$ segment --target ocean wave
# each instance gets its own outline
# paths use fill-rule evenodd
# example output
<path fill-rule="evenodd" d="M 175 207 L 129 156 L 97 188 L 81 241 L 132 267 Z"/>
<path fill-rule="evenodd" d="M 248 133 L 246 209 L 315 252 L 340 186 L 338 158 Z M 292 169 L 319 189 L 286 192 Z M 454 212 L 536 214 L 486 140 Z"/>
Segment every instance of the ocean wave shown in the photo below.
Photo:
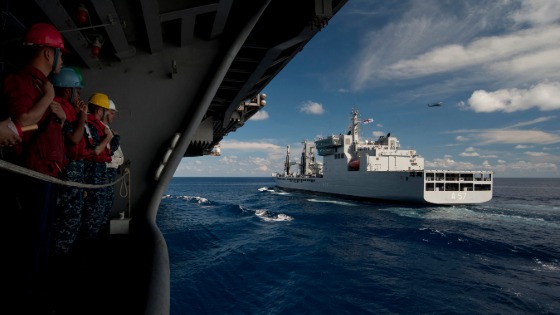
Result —
<path fill-rule="evenodd" d="M 185 200 L 190 202 L 203 203 L 208 203 L 209 201 L 208 199 L 203 197 L 197 196 L 176 196 L 168 194 L 162 196 L 162 199 L 176 199 Z"/>
<path fill-rule="evenodd" d="M 268 188 L 270 187 L 262 187 L 257 189 L 262 192 L 264 191 L 273 192 L 276 190 L 272 189 Z"/>
<path fill-rule="evenodd" d="M 264 210 L 255 210 L 255 215 L 262 219 L 262 220 L 270 222 L 271 221 L 277 221 L 275 222 L 282 221 L 292 221 L 293 217 L 290 216 L 282 213 L 276 215 L 268 213 L 268 211 Z"/>
<path fill-rule="evenodd" d="M 291 193 L 284 191 L 280 190 L 276 190 L 269 187 L 262 187 L 258 188 L 258 191 L 263 192 L 268 192 L 277 195 L 291 195 Z"/>
<path fill-rule="evenodd" d="M 537 258 L 533 258 L 533 260 L 538 266 L 537 268 L 533 268 L 533 271 L 559 271 L 560 269 L 560 265 L 558 260 L 553 261 L 549 262 L 543 262 L 541 259 Z"/>

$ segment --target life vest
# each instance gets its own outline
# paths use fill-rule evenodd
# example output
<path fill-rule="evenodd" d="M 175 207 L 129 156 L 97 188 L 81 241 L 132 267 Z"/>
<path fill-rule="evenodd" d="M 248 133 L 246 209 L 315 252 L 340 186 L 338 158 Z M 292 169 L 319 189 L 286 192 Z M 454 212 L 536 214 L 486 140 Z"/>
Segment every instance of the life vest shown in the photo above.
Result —
<path fill-rule="evenodd" d="M 88 114 L 88 117 L 86 127 L 86 136 L 87 134 L 86 148 L 93 150 L 97 147 L 106 136 L 105 131 L 104 131 L 106 127 L 98 118 L 91 114 Z M 84 159 L 102 163 L 111 162 L 111 150 L 106 146 L 99 155 L 93 154 L 89 155 Z"/>
<path fill-rule="evenodd" d="M 74 144 L 71 140 L 65 138 L 65 152 L 68 159 L 73 160 L 81 160 L 90 154 L 95 154 L 86 148 L 86 143 L 85 136 L 83 136 L 78 144 Z M 78 116 L 72 104 L 66 100 L 61 98 L 57 96 L 54 100 L 60 103 L 67 116 L 67 123 L 71 125 L 71 129 L 74 130 L 79 122 L 78 120 Z"/>

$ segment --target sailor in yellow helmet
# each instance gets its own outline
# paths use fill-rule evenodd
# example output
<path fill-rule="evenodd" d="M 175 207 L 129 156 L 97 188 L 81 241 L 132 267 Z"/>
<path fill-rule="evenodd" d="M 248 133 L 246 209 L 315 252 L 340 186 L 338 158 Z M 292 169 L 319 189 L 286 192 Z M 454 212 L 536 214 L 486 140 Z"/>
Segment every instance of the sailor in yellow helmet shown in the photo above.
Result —
<path fill-rule="evenodd" d="M 84 160 L 84 182 L 90 184 L 103 184 L 107 183 L 107 170 L 106 163 L 111 161 L 111 154 L 110 144 L 113 134 L 110 129 L 101 121 L 110 107 L 109 97 L 103 93 L 95 93 L 90 96 L 88 104 L 89 112 L 86 125 L 86 146 L 93 152 Z M 82 232 L 80 236 L 85 241 L 98 239 L 108 223 L 108 218 L 111 210 L 107 207 L 107 190 L 103 188 L 96 188 L 92 189 L 86 189 L 86 196 L 84 200 L 84 207 L 82 217 Z"/>

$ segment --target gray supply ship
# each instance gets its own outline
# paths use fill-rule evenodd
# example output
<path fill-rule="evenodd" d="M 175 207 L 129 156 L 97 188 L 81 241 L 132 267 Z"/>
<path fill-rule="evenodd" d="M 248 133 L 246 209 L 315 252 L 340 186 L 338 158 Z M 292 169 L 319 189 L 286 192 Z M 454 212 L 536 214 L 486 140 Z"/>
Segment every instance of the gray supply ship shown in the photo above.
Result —
<path fill-rule="evenodd" d="M 336 195 L 353 198 L 405 202 L 447 205 L 484 203 L 491 200 L 493 187 L 493 171 L 424 170 L 424 158 L 418 155 L 415 150 L 401 148 L 398 138 L 389 134 L 380 137 L 375 141 L 361 140 L 358 131 L 360 122 L 357 110 L 353 110 L 349 132 L 345 134 L 333 135 L 314 141 L 304 141 L 300 163 L 290 162 L 289 146 L 287 150 L 284 173 L 272 173 L 278 187 L 289 190 L 299 190 Z M 316 154 L 322 157 L 322 162 L 317 161 Z"/>

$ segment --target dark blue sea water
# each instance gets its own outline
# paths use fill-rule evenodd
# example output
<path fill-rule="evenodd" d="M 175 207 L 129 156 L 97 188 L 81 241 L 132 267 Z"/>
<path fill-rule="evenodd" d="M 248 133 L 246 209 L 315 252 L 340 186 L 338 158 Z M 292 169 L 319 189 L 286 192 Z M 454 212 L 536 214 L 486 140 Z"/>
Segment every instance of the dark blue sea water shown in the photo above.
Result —
<path fill-rule="evenodd" d="M 268 178 L 173 178 L 159 210 L 157 221 L 166 239 L 169 250 L 171 269 L 171 314 L 506 314 L 560 314 L 560 179 L 522 179 L 496 178 L 493 201 L 481 205 L 465 206 L 418 206 L 352 201 L 304 193 L 287 193 L 275 189 L 273 180 Z M 270 188 L 275 191 L 260 191 L 259 188 Z"/>

